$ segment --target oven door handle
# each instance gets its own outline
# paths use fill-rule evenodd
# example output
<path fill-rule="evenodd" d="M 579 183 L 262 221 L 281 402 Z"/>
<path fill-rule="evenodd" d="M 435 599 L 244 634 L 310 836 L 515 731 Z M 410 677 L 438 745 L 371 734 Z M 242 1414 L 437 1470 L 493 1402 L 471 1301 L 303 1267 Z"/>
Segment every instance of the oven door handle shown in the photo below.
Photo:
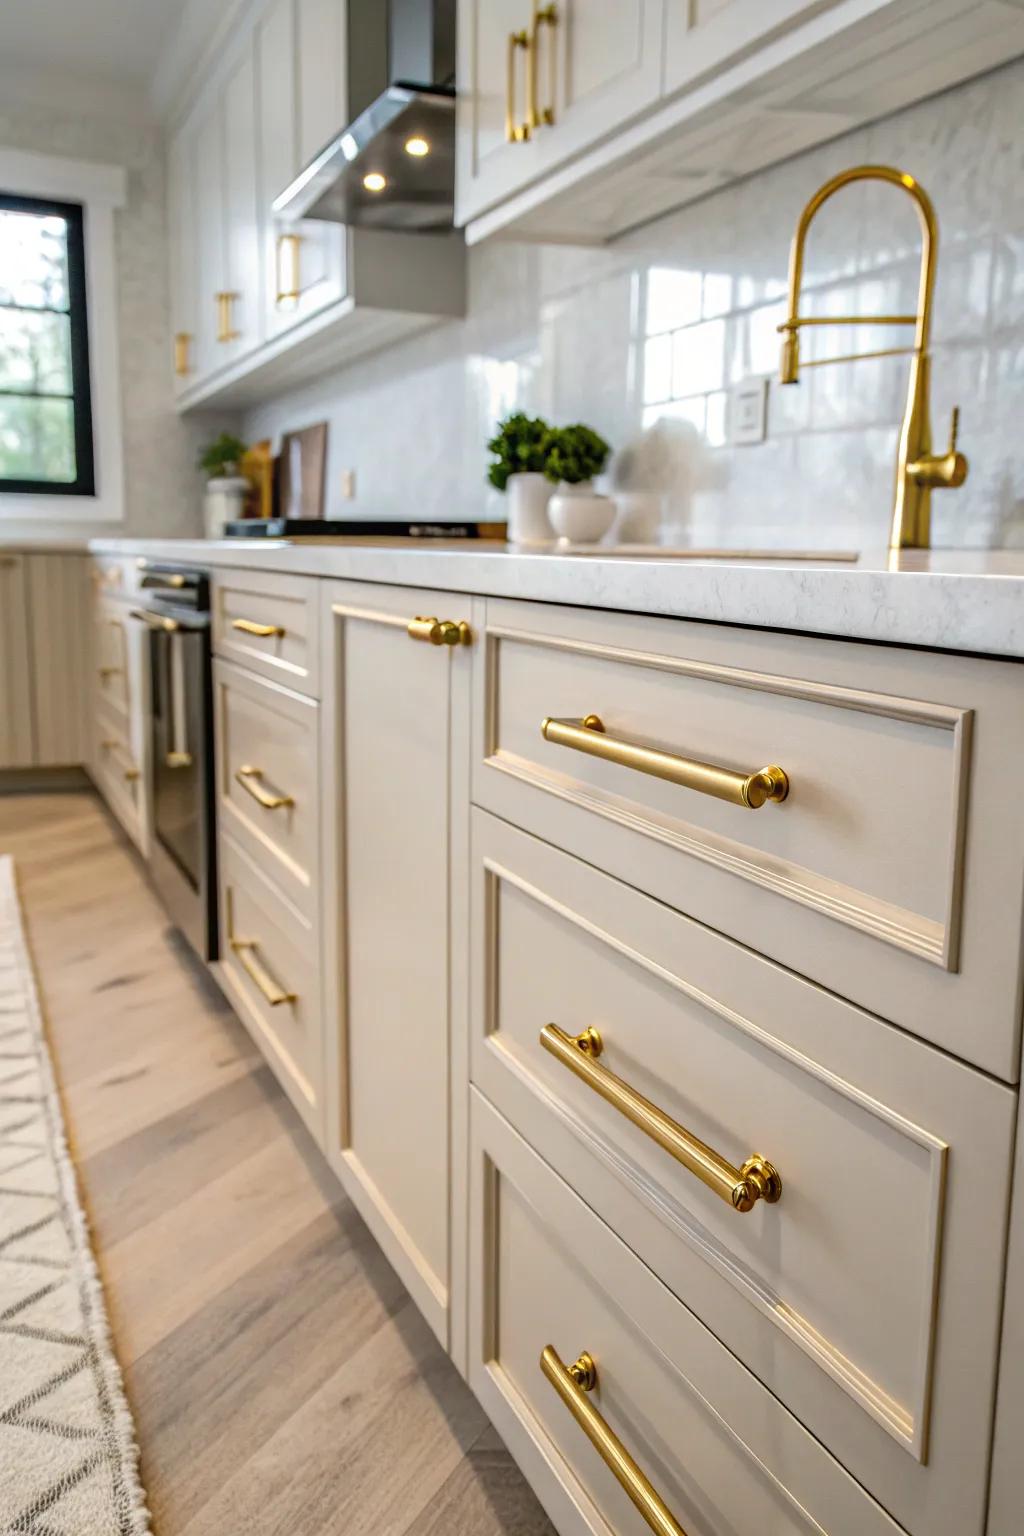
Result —
<path fill-rule="evenodd" d="M 205 614 L 190 614 L 186 617 L 180 618 L 160 614 L 148 609 L 131 609 L 128 617 L 145 624 L 155 631 L 169 633 L 199 633 L 209 628 L 209 616 Z"/>

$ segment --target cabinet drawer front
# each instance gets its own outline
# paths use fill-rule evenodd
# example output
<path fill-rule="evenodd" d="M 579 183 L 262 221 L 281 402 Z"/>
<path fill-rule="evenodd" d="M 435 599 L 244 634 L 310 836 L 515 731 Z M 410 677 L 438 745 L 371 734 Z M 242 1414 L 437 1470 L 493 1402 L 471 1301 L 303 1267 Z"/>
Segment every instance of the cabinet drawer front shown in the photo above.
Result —
<path fill-rule="evenodd" d="M 130 621 L 124 605 L 105 599 L 97 602 L 94 609 L 93 630 L 93 656 L 96 695 L 103 705 L 127 718 L 131 705 L 131 681 L 132 663 L 128 625 Z"/>
<path fill-rule="evenodd" d="M 317 698 L 319 692 L 319 655 L 316 598 L 317 579 L 244 571 L 232 571 L 213 578 L 213 641 L 215 653 L 286 686 Z"/>
<path fill-rule="evenodd" d="M 563 1536 L 650 1536 L 640 1514 L 541 1370 L 541 1352 L 551 1345 L 567 1366 L 585 1350 L 596 1366 L 596 1388 L 584 1395 L 688 1536 L 725 1532 L 772 1532 L 774 1536 L 897 1536 L 898 1527 L 797 1422 L 655 1277 L 475 1091 L 471 1103 L 472 1199 L 470 1382 Z"/>
<path fill-rule="evenodd" d="M 521 603 L 489 602 L 486 641 L 479 658 L 475 799 L 489 808 L 923 1035 L 1013 1081 L 1017 1075 L 1024 826 L 1008 826 L 996 810 L 1005 763 L 1024 748 L 1024 720 L 1013 698 L 1021 676 L 1016 666 L 616 614 L 593 614 Z M 741 802 L 745 779 L 752 806 L 772 787 L 758 772 L 776 765 L 786 773 L 788 796 L 750 808 Z M 582 725 L 596 716 L 604 731 Z"/>
<path fill-rule="evenodd" d="M 137 846 L 145 852 L 145 782 L 139 755 L 132 741 L 128 718 L 122 711 L 103 705 L 97 710 L 94 720 L 93 770 L 97 786 L 111 811 Z"/>
<path fill-rule="evenodd" d="M 316 932 L 302 920 L 242 849 L 221 833 L 218 842 L 220 907 L 220 977 L 240 1017 L 267 1058 L 279 1081 L 317 1139 L 322 1140 L 322 1031 Z"/>
<path fill-rule="evenodd" d="M 240 843 L 296 906 L 311 916 L 318 892 L 318 706 L 314 702 L 251 676 L 233 665 L 218 661 L 214 667 L 217 801 L 221 827 Z"/>
<path fill-rule="evenodd" d="M 975 1529 L 983 1507 L 1015 1099 L 1013 1092 L 572 858 L 482 813 L 473 813 L 473 1080 L 542 1154 L 791 1409 L 910 1528 L 934 1534 Z M 733 1180 L 753 1153 L 771 1162 L 781 1181 L 781 1197 L 736 1209 L 726 1187 L 710 1188 L 686 1160 L 695 1139 L 728 1166 Z M 559 1039 L 598 1032 L 584 1075 L 543 1045 Z"/>

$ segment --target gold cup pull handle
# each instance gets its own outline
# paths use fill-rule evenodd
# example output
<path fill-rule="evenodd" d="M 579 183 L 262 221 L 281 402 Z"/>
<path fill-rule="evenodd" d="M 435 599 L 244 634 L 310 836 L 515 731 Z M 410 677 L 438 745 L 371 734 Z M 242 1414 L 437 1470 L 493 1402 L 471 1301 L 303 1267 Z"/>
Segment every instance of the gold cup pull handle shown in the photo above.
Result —
<path fill-rule="evenodd" d="M 592 1027 L 573 1037 L 554 1024 L 548 1024 L 540 1031 L 540 1043 L 553 1056 L 691 1172 L 726 1203 L 742 1214 L 750 1211 L 760 1199 L 772 1205 L 782 1197 L 782 1179 L 773 1165 L 757 1153 L 751 1156 L 738 1169 L 599 1062 L 603 1049 L 602 1036 Z"/>
<path fill-rule="evenodd" d="M 295 805 L 294 799 L 289 795 L 274 794 L 261 787 L 262 769 L 249 765 L 243 765 L 236 772 L 234 776 L 239 785 L 266 810 L 274 810 Z"/>
<path fill-rule="evenodd" d="M 435 617 L 418 616 L 408 622 L 407 631 L 410 638 L 437 646 L 454 646 L 471 643 L 472 636 L 469 624 L 463 621 L 440 620 Z"/>
<path fill-rule="evenodd" d="M 650 1528 L 659 1536 L 687 1536 L 685 1532 L 632 1456 L 588 1398 L 599 1382 L 597 1368 L 592 1355 L 584 1351 L 570 1367 L 565 1366 L 554 1347 L 548 1344 L 541 1353 L 540 1364 L 543 1374 Z"/>
<path fill-rule="evenodd" d="M 555 31 L 558 21 L 557 5 L 552 3 L 541 6 L 540 0 L 533 0 L 533 9 L 527 65 L 528 97 L 528 123 L 532 129 L 554 125 L 557 82 L 557 49 Z M 539 66 L 540 38 L 540 27 L 548 27 L 549 37 L 548 106 L 539 108 L 537 78 Z"/>
<path fill-rule="evenodd" d="M 509 33 L 507 43 L 506 115 L 505 134 L 507 143 L 521 143 L 530 139 L 530 126 L 528 120 L 518 121 L 516 117 L 516 60 L 519 50 L 524 50 L 527 55 L 527 77 L 529 90 L 530 60 L 532 48 L 530 32 L 523 31 Z"/>
<path fill-rule="evenodd" d="M 579 719 L 544 718 L 541 727 L 542 737 L 551 743 L 597 757 L 746 808 L 758 809 L 768 801 L 781 802 L 788 796 L 789 780 L 783 769 L 774 765 L 746 774 L 628 742 L 608 734 L 599 716 L 591 714 Z"/>
<path fill-rule="evenodd" d="M 266 638 L 271 637 L 284 638 L 286 631 L 284 627 L 276 625 L 259 623 L 241 618 L 231 620 L 231 627 L 235 630 L 252 636 Z"/>

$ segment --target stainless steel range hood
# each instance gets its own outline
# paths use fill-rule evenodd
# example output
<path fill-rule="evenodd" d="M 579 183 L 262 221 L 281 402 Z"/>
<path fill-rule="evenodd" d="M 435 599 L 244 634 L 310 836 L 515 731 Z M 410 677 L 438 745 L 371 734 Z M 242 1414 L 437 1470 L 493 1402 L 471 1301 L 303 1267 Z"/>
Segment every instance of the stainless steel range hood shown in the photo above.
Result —
<path fill-rule="evenodd" d="M 454 210 L 455 54 L 455 0 L 348 0 L 348 101 L 353 117 L 273 202 L 273 213 L 284 219 L 317 219 L 384 229 L 427 231 L 451 228 Z"/>

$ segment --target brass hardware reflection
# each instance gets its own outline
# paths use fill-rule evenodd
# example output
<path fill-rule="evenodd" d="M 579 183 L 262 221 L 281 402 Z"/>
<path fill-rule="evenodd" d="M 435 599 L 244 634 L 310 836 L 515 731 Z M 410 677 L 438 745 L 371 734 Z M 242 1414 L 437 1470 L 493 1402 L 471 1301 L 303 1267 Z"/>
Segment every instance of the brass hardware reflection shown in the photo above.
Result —
<path fill-rule="evenodd" d="M 587 1396 L 599 1384 L 596 1362 L 588 1352 L 582 1352 L 571 1366 L 565 1366 L 554 1347 L 547 1344 L 540 1357 L 541 1370 L 575 1420 L 650 1528 L 660 1536 L 687 1536 L 649 1480 Z"/>
<path fill-rule="evenodd" d="M 524 50 L 527 55 L 526 65 L 528 78 L 530 69 L 531 43 L 530 33 L 525 30 L 508 34 L 507 51 L 506 107 L 505 137 L 508 143 L 520 143 L 529 140 L 531 132 L 529 121 L 516 121 L 516 59 L 518 50 Z"/>
<path fill-rule="evenodd" d="M 250 765 L 242 765 L 233 776 L 243 789 L 265 809 L 272 810 L 295 805 L 294 798 L 288 795 L 276 795 L 268 792 L 261 787 L 262 770 Z"/>
<path fill-rule="evenodd" d="M 190 350 L 192 337 L 190 333 L 184 332 L 177 332 L 174 337 L 174 370 L 177 377 L 186 377 L 191 373 Z"/>
<path fill-rule="evenodd" d="M 554 1024 L 547 1024 L 540 1032 L 540 1044 L 566 1067 L 704 1183 L 709 1189 L 740 1213 L 748 1213 L 760 1199 L 775 1204 L 782 1195 L 782 1180 L 774 1166 L 758 1154 L 751 1155 L 738 1169 L 599 1062 L 604 1047 L 600 1033 L 592 1027 L 573 1037 Z"/>
<path fill-rule="evenodd" d="M 218 308 L 218 320 L 217 339 L 218 343 L 228 343 L 239 338 L 241 333 L 233 327 L 233 304 L 241 296 L 236 292 L 226 291 L 216 293 L 215 298 Z"/>
<path fill-rule="evenodd" d="M 165 763 L 168 768 L 175 769 L 189 767 L 193 764 L 193 759 L 191 753 L 184 751 L 169 751 L 165 756 Z"/>
<path fill-rule="evenodd" d="M 285 232 L 277 237 L 276 256 L 277 283 L 276 302 L 278 306 L 288 303 L 297 303 L 301 294 L 301 280 L 300 282 L 302 236 L 293 232 Z"/>
<path fill-rule="evenodd" d="M 789 780 L 783 769 L 774 765 L 746 774 L 624 741 L 608 735 L 599 716 L 591 714 L 579 719 L 544 719 L 541 726 L 542 737 L 551 743 L 579 751 L 750 809 L 758 809 L 768 801 L 781 802 L 788 796 Z"/>
<path fill-rule="evenodd" d="M 534 0 L 527 55 L 527 119 L 530 129 L 553 125 L 555 121 L 555 109 L 557 68 L 555 30 L 558 20 L 557 6 L 553 3 L 541 6 L 538 0 Z M 537 76 L 539 67 L 540 29 L 543 25 L 549 29 L 549 79 L 548 92 L 549 104 L 541 110 L 538 104 Z"/>
<path fill-rule="evenodd" d="M 966 458 L 957 449 L 959 409 L 953 411 L 949 444 L 945 454 L 933 454 L 930 418 L 930 325 L 937 256 L 938 228 L 934 208 L 928 195 L 912 175 L 887 166 L 866 165 L 843 171 L 821 186 L 801 213 L 791 247 L 789 277 L 789 313 L 779 330 L 783 336 L 780 370 L 781 384 L 797 384 L 800 371 L 799 330 L 810 324 L 870 324 L 914 327 L 907 401 L 900 435 L 889 548 L 930 548 L 930 490 L 962 486 L 969 470 Z M 823 204 L 844 186 L 864 180 L 877 180 L 901 188 L 913 199 L 918 213 L 922 237 L 918 303 L 915 315 L 804 317 L 798 313 L 802 285 L 805 245 L 811 223 Z M 805 365 L 852 361 L 856 357 L 843 356 Z M 862 356 L 898 356 L 897 349 Z"/>
<path fill-rule="evenodd" d="M 152 629 L 170 633 L 176 633 L 181 627 L 178 621 L 171 617 L 159 615 L 145 610 L 131 610 L 129 616 L 133 619 L 144 623 Z"/>
<path fill-rule="evenodd" d="M 109 753 L 117 759 L 122 759 L 124 752 L 123 744 L 116 739 L 103 739 L 100 744 L 103 751 Z M 124 781 L 132 782 L 138 780 L 140 776 L 140 770 L 129 760 L 127 767 L 123 762 L 119 763 Z"/>
<path fill-rule="evenodd" d="M 464 621 L 439 620 L 435 617 L 423 617 L 419 616 L 409 621 L 407 628 L 410 638 L 439 646 L 453 646 L 471 643 L 472 637 L 470 626 Z"/>
<path fill-rule="evenodd" d="M 263 624 L 243 619 L 233 619 L 230 626 L 236 630 L 257 637 L 284 637 L 286 631 L 282 626 Z"/>

